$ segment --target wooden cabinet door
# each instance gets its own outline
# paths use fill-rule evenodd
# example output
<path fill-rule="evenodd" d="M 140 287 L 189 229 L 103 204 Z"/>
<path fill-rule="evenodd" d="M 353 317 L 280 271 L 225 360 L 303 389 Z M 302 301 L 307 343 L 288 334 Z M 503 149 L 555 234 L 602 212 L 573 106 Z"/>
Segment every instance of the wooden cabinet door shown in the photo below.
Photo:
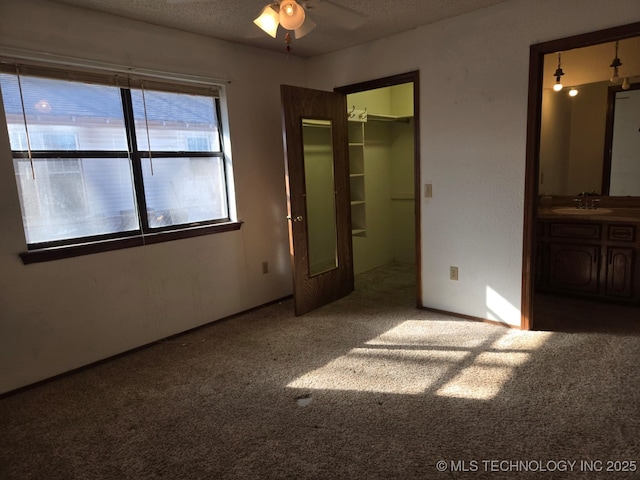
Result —
<path fill-rule="evenodd" d="M 599 290 L 600 257 L 601 247 L 597 245 L 585 245 L 565 243 L 551 243 L 549 247 L 549 288 L 571 292 L 597 294 Z"/>
<path fill-rule="evenodd" d="M 608 247 L 607 251 L 606 280 L 606 296 L 627 299 L 632 298 L 634 293 L 633 288 L 633 270 L 635 249 L 626 247 Z"/>

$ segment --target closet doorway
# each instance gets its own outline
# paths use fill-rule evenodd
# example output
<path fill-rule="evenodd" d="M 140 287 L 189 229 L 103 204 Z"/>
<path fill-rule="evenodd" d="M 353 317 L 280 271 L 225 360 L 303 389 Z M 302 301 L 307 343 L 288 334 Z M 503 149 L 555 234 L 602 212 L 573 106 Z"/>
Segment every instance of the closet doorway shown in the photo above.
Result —
<path fill-rule="evenodd" d="M 419 72 L 416 71 L 338 88 L 334 91 L 346 94 L 348 119 L 353 265 L 355 275 L 376 269 L 391 266 L 390 272 L 411 269 L 415 272 L 415 294 L 417 308 L 422 308 L 420 272 L 420 229 L 419 96 Z"/>

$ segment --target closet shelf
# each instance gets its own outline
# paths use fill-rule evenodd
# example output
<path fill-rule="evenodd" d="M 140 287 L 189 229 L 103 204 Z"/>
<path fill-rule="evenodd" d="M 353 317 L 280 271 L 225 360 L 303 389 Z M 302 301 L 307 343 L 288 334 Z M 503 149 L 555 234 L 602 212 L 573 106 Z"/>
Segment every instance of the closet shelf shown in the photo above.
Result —
<path fill-rule="evenodd" d="M 400 116 L 381 114 L 368 113 L 367 116 L 368 120 L 374 121 L 393 122 L 398 122 L 409 123 L 410 119 L 414 117 L 410 116 Z"/>
<path fill-rule="evenodd" d="M 351 113 L 358 121 L 348 121 L 350 191 L 351 197 L 350 199 L 352 223 L 352 235 L 361 237 L 366 236 L 366 210 L 365 195 L 366 191 L 365 186 L 365 167 L 364 154 L 365 146 L 364 123 L 366 120 L 366 111 L 356 115 L 355 106 Z"/>

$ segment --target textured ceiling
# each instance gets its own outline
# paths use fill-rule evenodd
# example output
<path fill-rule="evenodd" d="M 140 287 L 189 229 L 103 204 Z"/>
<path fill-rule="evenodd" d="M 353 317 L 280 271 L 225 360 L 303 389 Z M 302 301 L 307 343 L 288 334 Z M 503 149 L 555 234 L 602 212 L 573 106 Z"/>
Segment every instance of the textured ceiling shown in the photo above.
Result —
<path fill-rule="evenodd" d="M 294 40 L 291 54 L 308 57 L 355 45 L 500 3 L 506 0 L 299 0 L 305 7 L 307 14 L 317 25 L 316 29 L 302 39 Z M 144 22 L 285 53 L 284 32 L 280 27 L 276 40 L 270 37 L 253 24 L 253 20 L 270 0 L 49 0 L 54 2 L 108 13 Z"/>

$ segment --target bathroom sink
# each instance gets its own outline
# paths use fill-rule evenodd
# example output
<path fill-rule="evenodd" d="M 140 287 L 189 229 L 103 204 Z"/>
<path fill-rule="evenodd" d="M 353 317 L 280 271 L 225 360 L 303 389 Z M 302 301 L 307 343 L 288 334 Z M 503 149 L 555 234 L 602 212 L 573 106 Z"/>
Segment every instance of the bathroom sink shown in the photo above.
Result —
<path fill-rule="evenodd" d="M 568 215 L 601 215 L 610 213 L 614 210 L 608 208 L 586 209 L 580 209 L 573 207 L 567 207 L 563 208 L 557 208 L 553 209 L 553 213 Z"/>

